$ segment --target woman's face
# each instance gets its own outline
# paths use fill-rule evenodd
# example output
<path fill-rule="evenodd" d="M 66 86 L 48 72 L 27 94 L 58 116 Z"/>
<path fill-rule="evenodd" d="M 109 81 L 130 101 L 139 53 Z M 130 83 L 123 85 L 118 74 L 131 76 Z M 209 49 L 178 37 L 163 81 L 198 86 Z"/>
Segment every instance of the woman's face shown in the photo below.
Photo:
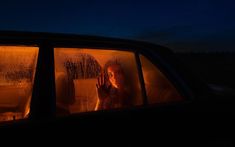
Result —
<path fill-rule="evenodd" d="M 114 86 L 116 88 L 123 88 L 124 84 L 124 76 L 121 66 L 117 64 L 112 64 L 114 65 L 109 66 L 107 69 L 109 80 L 113 87 Z"/>

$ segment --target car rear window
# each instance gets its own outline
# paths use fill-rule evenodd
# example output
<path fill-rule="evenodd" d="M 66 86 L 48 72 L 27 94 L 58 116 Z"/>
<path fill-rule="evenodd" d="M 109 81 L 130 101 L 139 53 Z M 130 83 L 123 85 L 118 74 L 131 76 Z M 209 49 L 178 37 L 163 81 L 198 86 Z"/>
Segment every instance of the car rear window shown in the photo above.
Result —
<path fill-rule="evenodd" d="M 30 111 L 30 103 L 32 94 L 32 90 L 34 82 L 34 78 L 35 74 L 38 55 L 39 47 L 17 46 L 0 46 L 0 121 L 7 121 L 19 119 L 27 118 Z"/>

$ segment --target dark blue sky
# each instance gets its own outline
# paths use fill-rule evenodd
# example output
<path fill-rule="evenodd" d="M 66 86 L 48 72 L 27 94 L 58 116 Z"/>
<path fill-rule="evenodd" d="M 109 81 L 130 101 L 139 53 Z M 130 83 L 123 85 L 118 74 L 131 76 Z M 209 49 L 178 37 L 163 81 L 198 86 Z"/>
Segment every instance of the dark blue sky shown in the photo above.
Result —
<path fill-rule="evenodd" d="M 95 35 L 122 38 L 142 40 L 152 42 L 170 47 L 177 51 L 235 51 L 235 46 L 233 42 L 235 41 L 235 2 L 232 0 L 212 0 L 208 1 L 204 0 L 177 0 L 173 1 L 167 0 L 162 1 L 152 0 L 120 0 L 116 1 L 110 0 L 76 0 L 56 1 L 44 0 L 38 1 L 12 0 L 4 0 L 0 6 L 0 30 L 13 30 L 24 31 L 47 32 L 82 34 Z"/>

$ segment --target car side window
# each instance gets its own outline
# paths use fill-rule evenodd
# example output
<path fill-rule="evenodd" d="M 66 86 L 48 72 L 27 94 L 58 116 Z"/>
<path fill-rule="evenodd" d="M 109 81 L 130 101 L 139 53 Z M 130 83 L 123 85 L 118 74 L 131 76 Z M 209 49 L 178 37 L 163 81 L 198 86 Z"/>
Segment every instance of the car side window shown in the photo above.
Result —
<path fill-rule="evenodd" d="M 179 101 L 182 101 L 183 99 L 179 92 L 177 90 L 173 85 L 158 68 L 145 57 L 146 56 L 140 55 L 140 57 L 142 68 L 145 86 L 146 92 L 148 98 L 148 102 L 149 104 L 162 103 L 167 103 Z"/>
<path fill-rule="evenodd" d="M 16 46 L 0 46 L 0 121 L 9 121 L 19 119 L 27 118 L 29 114 L 30 110 L 30 103 L 32 95 L 32 91 L 34 82 L 34 78 L 35 74 L 39 48 L 38 47 Z"/>
<path fill-rule="evenodd" d="M 57 115 L 64 115 L 74 113 L 93 111 L 126 108 L 143 104 L 142 103 L 142 97 L 141 88 L 139 80 L 137 66 L 134 53 L 128 51 L 110 50 L 94 49 L 72 48 L 54 48 L 55 70 L 56 97 Z"/>

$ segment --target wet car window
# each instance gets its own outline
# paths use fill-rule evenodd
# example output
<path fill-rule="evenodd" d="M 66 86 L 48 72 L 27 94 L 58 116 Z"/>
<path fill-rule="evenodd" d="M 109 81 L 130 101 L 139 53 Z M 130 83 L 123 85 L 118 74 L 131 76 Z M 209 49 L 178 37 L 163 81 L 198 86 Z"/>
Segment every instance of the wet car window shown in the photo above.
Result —
<path fill-rule="evenodd" d="M 8 46 L 0 46 L 0 121 L 7 121 L 19 119 L 27 118 L 30 111 L 30 104 L 34 79 L 36 68 L 38 53 L 39 50 L 38 47 L 30 47 Z"/>
<path fill-rule="evenodd" d="M 102 110 L 113 109 L 125 108 L 142 104 L 142 96 L 135 57 L 134 53 L 125 51 L 94 49 L 72 48 L 54 48 L 55 66 L 55 74 L 57 115 L 63 115 L 82 112 Z"/>
<path fill-rule="evenodd" d="M 141 61 L 144 79 L 146 92 L 148 99 L 149 104 L 160 103 L 167 103 L 172 102 L 184 100 L 183 99 L 182 97 L 170 81 L 166 78 L 162 72 L 145 57 L 142 55 L 140 55 L 140 59 Z"/>

